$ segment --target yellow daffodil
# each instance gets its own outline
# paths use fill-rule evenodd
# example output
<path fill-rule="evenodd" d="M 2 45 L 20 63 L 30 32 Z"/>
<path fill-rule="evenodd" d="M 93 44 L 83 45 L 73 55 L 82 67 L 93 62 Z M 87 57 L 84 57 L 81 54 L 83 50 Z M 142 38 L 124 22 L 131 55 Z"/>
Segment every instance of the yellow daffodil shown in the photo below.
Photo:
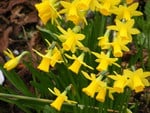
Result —
<path fill-rule="evenodd" d="M 110 48 L 109 39 L 110 30 L 106 30 L 105 34 L 103 35 L 105 36 L 98 37 L 99 43 L 98 41 L 98 46 L 100 46 L 102 50 L 103 49 L 109 49 Z"/>
<path fill-rule="evenodd" d="M 99 5 L 99 4 L 98 0 L 79 0 L 79 1 L 77 5 L 80 11 L 81 10 L 86 11 L 90 9 L 90 10 L 95 11 L 95 10 Z"/>
<path fill-rule="evenodd" d="M 102 80 L 99 88 L 98 86 L 98 94 L 96 96 L 96 100 L 98 100 L 100 102 L 104 102 L 105 100 L 105 98 L 107 90 L 107 86 L 106 82 L 102 82 Z"/>
<path fill-rule="evenodd" d="M 113 47 L 113 55 L 116 57 L 122 57 L 123 55 L 122 49 L 124 51 L 129 51 L 129 48 L 126 46 L 127 42 L 125 42 L 121 39 L 123 38 L 117 37 L 116 37 L 112 43 L 109 44 Z"/>
<path fill-rule="evenodd" d="M 84 93 L 92 98 L 93 98 L 95 94 L 98 90 L 97 90 L 100 85 L 100 82 L 102 78 L 102 76 L 100 76 L 96 78 L 96 75 L 92 73 L 91 73 L 90 77 L 86 72 L 82 71 L 83 74 L 85 78 L 89 79 L 90 81 L 91 79 L 91 83 L 86 87 L 81 90 L 84 92 Z"/>
<path fill-rule="evenodd" d="M 100 5 L 99 5 L 98 9 L 100 13 L 106 16 L 111 15 L 111 10 L 112 10 L 114 6 L 118 5 L 120 2 L 120 0 L 98 0 L 100 1 Z"/>
<path fill-rule="evenodd" d="M 69 28 L 68 28 L 66 32 L 62 27 L 58 26 L 58 29 L 64 34 L 59 35 L 58 38 L 63 42 L 62 45 L 64 50 L 68 51 L 72 50 L 70 51 L 74 53 L 76 51 L 76 47 L 80 47 L 78 48 L 83 47 L 84 47 L 82 43 L 80 41 L 84 39 L 85 38 L 84 34 L 80 34 L 76 33 L 72 30 Z"/>
<path fill-rule="evenodd" d="M 134 28 L 133 29 L 134 21 L 132 18 L 131 20 L 130 20 L 126 22 L 122 22 L 119 20 L 114 21 L 116 22 L 116 25 L 107 26 L 108 29 L 118 31 L 118 34 L 120 38 L 122 38 L 128 42 L 131 42 L 132 40 L 132 36 L 131 35 L 139 34 L 140 32 L 138 29 Z"/>
<path fill-rule="evenodd" d="M 11 60 L 9 60 L 5 63 L 3 67 L 8 71 L 11 70 L 16 67 L 19 63 L 21 59 L 24 55 L 28 53 L 27 51 L 22 52 L 19 56 L 15 57 L 12 52 L 8 49 L 6 50 L 8 51 L 4 51 L 4 54 L 8 56 L 10 59 Z"/>
<path fill-rule="evenodd" d="M 103 81 L 102 80 L 103 76 L 101 75 L 100 75 L 97 77 L 96 78 L 97 75 L 93 73 L 90 74 L 90 75 L 87 73 L 83 71 L 82 72 L 82 73 L 86 79 L 90 80 L 91 82 L 88 86 L 82 89 L 82 90 L 84 93 L 92 98 L 94 98 L 94 97 L 96 93 L 96 100 L 102 102 L 106 101 L 105 100 L 105 96 L 106 98 L 107 91 L 109 91 L 109 98 L 113 99 L 112 100 L 114 99 L 112 93 L 113 93 L 115 92 L 111 90 L 113 89 L 107 86 L 107 82 Z"/>
<path fill-rule="evenodd" d="M 74 1 L 70 3 L 70 2 L 61 1 L 61 3 L 60 1 L 61 5 L 65 8 L 63 9 L 58 13 L 63 14 L 65 14 L 66 18 L 67 21 L 71 21 L 76 25 L 78 25 L 82 23 L 86 23 L 87 24 L 85 16 L 85 12 L 83 11 L 78 10 L 77 4 L 79 0 L 74 0 Z"/>
<path fill-rule="evenodd" d="M 99 71 L 103 71 L 108 69 L 108 66 L 113 64 L 117 66 L 120 66 L 116 63 L 115 62 L 119 59 L 117 58 L 110 58 L 109 55 L 108 55 L 103 52 L 101 52 L 101 54 L 94 52 L 91 53 L 93 54 L 99 59 L 94 60 L 99 63 L 97 67 L 95 68 Z"/>
<path fill-rule="evenodd" d="M 114 80 L 115 80 L 113 86 L 114 91 L 118 93 L 123 93 L 124 92 L 124 88 L 127 86 L 128 78 L 127 76 L 120 75 L 116 73 L 116 75 L 109 75 L 108 77 Z"/>
<path fill-rule="evenodd" d="M 54 67 L 56 63 L 60 63 L 63 62 L 61 55 L 61 54 L 60 50 L 59 50 L 55 47 L 52 52 L 52 55 L 50 64 L 53 68 Z"/>
<path fill-rule="evenodd" d="M 58 0 L 44 0 L 40 3 L 35 4 L 35 6 L 38 11 L 38 15 L 44 24 L 46 24 L 51 18 L 52 23 L 57 20 L 55 19 L 60 15 L 57 13 L 57 9 L 55 7 L 57 3 L 55 2 Z"/>
<path fill-rule="evenodd" d="M 92 67 L 83 62 L 85 54 L 83 53 L 81 53 L 80 56 L 76 57 L 73 53 L 72 57 L 66 54 L 66 58 L 67 57 L 70 59 L 74 60 L 74 61 L 70 67 L 69 65 L 69 68 L 67 69 L 69 69 L 73 72 L 77 74 L 78 74 L 79 70 L 81 66 L 82 65 L 90 69 L 94 69 Z"/>
<path fill-rule="evenodd" d="M 149 76 L 150 76 L 150 72 L 143 72 L 143 69 L 141 68 L 134 71 L 130 71 L 129 69 L 124 70 L 124 75 L 129 77 L 129 79 L 128 86 L 132 89 L 136 91 L 134 92 L 140 92 L 144 90 L 145 86 L 150 86 L 150 84 L 148 80 L 149 79 L 145 79 Z"/>
<path fill-rule="evenodd" d="M 54 67 L 56 63 L 61 63 L 62 61 L 61 62 L 62 57 L 61 59 L 61 54 L 59 50 L 55 47 L 54 49 L 47 50 L 47 53 L 44 55 L 40 53 L 36 50 L 33 49 L 33 51 L 37 53 L 38 55 L 42 57 L 42 59 L 40 63 L 37 68 L 40 70 L 44 71 L 45 72 L 49 72 L 50 65 L 52 67 Z"/>
<path fill-rule="evenodd" d="M 136 16 L 141 16 L 142 14 L 142 12 L 138 11 L 135 10 L 138 8 L 139 3 L 137 2 L 135 3 L 134 3 L 128 6 L 123 5 L 119 5 L 119 7 L 115 7 L 111 12 L 116 15 L 117 15 L 116 18 L 121 20 L 124 19 L 127 21 L 131 19 L 131 17 Z"/>
<path fill-rule="evenodd" d="M 57 98 L 49 105 L 51 106 L 57 110 L 60 111 L 62 106 L 62 105 L 65 101 L 71 104 L 76 104 L 77 102 L 69 100 L 68 101 L 68 97 L 66 95 L 68 90 L 70 90 L 71 86 L 68 86 L 62 93 L 56 88 L 55 87 L 53 92 L 49 87 L 49 91 L 53 94 L 57 96 Z"/>
<path fill-rule="evenodd" d="M 42 57 L 42 59 L 40 63 L 37 68 L 40 70 L 44 71 L 45 72 L 49 72 L 49 69 L 52 55 L 52 50 L 48 50 L 46 54 L 44 55 L 33 49 L 33 51 L 37 53 L 38 55 Z"/>

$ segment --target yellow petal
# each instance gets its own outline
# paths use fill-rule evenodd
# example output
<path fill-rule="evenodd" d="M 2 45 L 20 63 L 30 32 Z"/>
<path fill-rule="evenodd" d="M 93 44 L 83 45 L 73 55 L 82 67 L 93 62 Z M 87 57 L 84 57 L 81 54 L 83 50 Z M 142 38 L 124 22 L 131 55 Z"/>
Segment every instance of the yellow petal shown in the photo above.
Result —
<path fill-rule="evenodd" d="M 7 51 L 4 51 L 4 54 L 8 56 L 8 57 L 12 59 L 13 58 L 15 58 L 13 54 L 10 49 L 7 49 Z"/>
<path fill-rule="evenodd" d="M 138 8 L 139 4 L 138 2 L 132 4 L 127 8 L 131 11 L 134 11 Z M 131 1 L 132 0 L 130 0 L 130 1 Z"/>
<path fill-rule="evenodd" d="M 131 34 L 139 34 L 140 32 L 138 29 L 132 28 L 130 31 Z"/>
<path fill-rule="evenodd" d="M 54 91 L 57 96 L 58 96 L 62 93 L 58 90 L 60 89 L 57 89 L 55 86 L 54 89 Z"/>
<path fill-rule="evenodd" d="M 81 71 L 85 78 L 91 80 L 92 80 L 90 76 L 88 75 L 89 74 L 83 71 Z"/>

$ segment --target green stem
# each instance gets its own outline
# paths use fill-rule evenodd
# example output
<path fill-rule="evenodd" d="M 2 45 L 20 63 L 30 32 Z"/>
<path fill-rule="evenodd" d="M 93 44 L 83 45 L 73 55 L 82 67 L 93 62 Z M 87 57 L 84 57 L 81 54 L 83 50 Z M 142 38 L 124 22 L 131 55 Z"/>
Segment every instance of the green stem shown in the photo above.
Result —
<path fill-rule="evenodd" d="M 9 99 L 16 100 L 14 99 L 18 100 L 17 99 L 27 100 L 40 102 L 44 103 L 48 103 L 48 104 L 53 102 L 53 100 L 39 98 L 33 97 L 23 96 L 11 94 L 0 93 L 0 97 L 7 98 L 11 98 Z M 68 103 L 64 103 L 64 105 L 68 105 L 74 107 L 72 106 L 77 106 L 78 108 L 83 109 L 85 107 L 96 109 L 99 109 L 99 107 L 91 106 L 87 106 L 79 104 L 77 104 L 71 103 L 73 104 Z M 117 113 L 119 112 L 111 109 L 108 109 L 109 112 Z"/>
<path fill-rule="evenodd" d="M 27 51 L 25 51 L 21 53 L 18 57 L 20 59 L 25 55 L 30 53 Z"/>
<path fill-rule="evenodd" d="M 30 100 L 40 102 L 46 103 L 50 103 L 54 101 L 53 100 L 45 99 L 38 98 L 34 97 L 23 96 L 11 94 L 0 93 L 0 97 L 6 97 L 14 100 L 17 99 Z"/>

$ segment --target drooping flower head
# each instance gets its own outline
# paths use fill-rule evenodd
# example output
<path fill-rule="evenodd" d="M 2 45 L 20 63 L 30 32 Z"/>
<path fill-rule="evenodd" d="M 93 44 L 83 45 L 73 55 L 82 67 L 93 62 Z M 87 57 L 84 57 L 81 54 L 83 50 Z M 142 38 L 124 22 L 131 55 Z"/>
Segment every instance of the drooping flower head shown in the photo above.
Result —
<path fill-rule="evenodd" d="M 52 24 L 55 20 L 56 22 L 56 18 L 60 16 L 59 15 L 57 11 L 56 4 L 57 6 L 57 0 L 42 0 L 42 2 L 40 3 L 35 4 L 35 6 L 38 11 L 38 15 L 44 24 L 45 24 L 51 19 Z"/>
<path fill-rule="evenodd" d="M 116 63 L 115 62 L 119 59 L 117 58 L 110 58 L 109 55 L 108 55 L 103 52 L 99 53 L 101 54 L 94 52 L 91 53 L 97 57 L 97 59 L 95 61 L 99 63 L 97 67 L 95 68 L 99 71 L 104 71 L 108 69 L 108 66 L 113 64 L 117 66 L 120 66 Z"/>
<path fill-rule="evenodd" d="M 100 46 L 102 50 L 103 49 L 109 49 L 110 48 L 109 39 L 110 30 L 106 30 L 105 34 L 103 35 L 105 36 L 98 37 L 99 43 L 98 41 L 98 46 Z"/>
<path fill-rule="evenodd" d="M 63 62 L 62 59 L 60 51 L 55 47 L 53 48 L 55 49 L 51 49 L 47 50 L 45 55 L 41 54 L 41 53 L 34 49 L 32 50 L 35 52 L 40 56 L 42 57 L 42 59 L 40 63 L 37 68 L 40 70 L 44 71 L 45 72 L 49 72 L 50 65 L 52 67 L 54 67 L 56 63 L 60 63 Z"/>
<path fill-rule="evenodd" d="M 116 75 L 109 75 L 108 77 L 114 80 L 115 80 L 113 86 L 113 90 L 118 93 L 123 93 L 124 92 L 124 88 L 127 86 L 128 78 L 127 76 L 120 75 L 116 73 Z"/>
<path fill-rule="evenodd" d="M 78 9 L 82 11 L 85 11 L 90 10 L 95 11 L 96 9 L 99 5 L 99 4 L 98 0 L 79 0 L 78 4 L 77 5 Z"/>
<path fill-rule="evenodd" d="M 120 0 L 98 0 L 100 1 L 100 5 L 99 5 L 98 9 L 100 13 L 106 16 L 111 15 L 111 10 L 112 10 L 114 6 L 118 5 L 120 2 Z"/>
<path fill-rule="evenodd" d="M 132 36 L 131 35 L 139 34 L 140 32 L 138 29 L 134 28 L 133 27 L 135 21 L 132 19 L 126 22 L 121 22 L 120 20 L 116 19 L 115 23 L 117 24 L 115 25 L 113 25 L 107 26 L 108 29 L 113 30 L 118 32 L 117 36 L 118 34 L 121 39 L 122 37 L 122 40 L 126 40 L 126 42 L 131 42 L 132 40 Z"/>
<path fill-rule="evenodd" d="M 126 21 L 130 20 L 133 16 L 141 16 L 142 14 L 142 12 L 138 11 L 135 10 L 137 9 L 139 4 L 137 3 L 139 2 L 135 3 L 134 3 L 128 6 L 123 5 L 119 5 L 119 7 L 115 7 L 111 12 L 116 15 L 117 15 L 116 18 L 120 20 L 125 19 Z"/>
<path fill-rule="evenodd" d="M 58 28 L 61 32 L 62 34 L 61 35 L 57 35 L 59 39 L 63 42 L 62 45 L 64 50 L 67 51 L 71 51 L 73 54 L 76 50 L 76 47 L 80 47 L 78 48 L 83 47 L 84 47 L 82 43 L 80 41 L 84 39 L 85 38 L 84 34 L 80 34 L 73 31 L 72 29 L 68 28 L 67 31 L 62 28 L 63 27 L 58 26 Z"/>
<path fill-rule="evenodd" d="M 19 56 L 15 57 L 11 51 L 12 50 L 7 49 L 7 51 L 4 51 L 5 56 L 6 55 L 11 59 L 9 60 L 5 63 L 3 67 L 7 70 L 9 70 L 7 71 L 11 70 L 16 67 L 19 63 L 21 59 L 25 54 L 30 53 L 26 51 L 25 51 L 20 54 Z"/>
<path fill-rule="evenodd" d="M 121 51 L 127 51 L 125 52 L 129 51 L 129 49 L 126 45 L 129 43 L 125 41 L 120 37 L 118 36 L 119 37 L 114 37 L 113 43 L 112 41 L 110 44 L 112 46 L 113 50 L 113 55 L 116 57 L 122 57 L 123 56 L 123 52 Z"/>
<path fill-rule="evenodd" d="M 92 67 L 88 65 L 83 61 L 84 59 L 85 53 L 81 53 L 77 58 L 75 55 L 72 55 L 72 57 L 66 54 L 66 58 L 67 56 L 70 60 L 71 59 L 75 61 L 70 65 L 68 69 L 69 69 L 73 72 L 77 74 L 78 74 L 79 70 L 81 66 L 82 65 L 90 69 L 94 69 Z"/>
<path fill-rule="evenodd" d="M 133 90 L 135 90 L 135 92 L 140 92 L 144 90 L 145 86 L 150 86 L 150 84 L 147 78 L 148 77 L 150 76 L 150 72 L 143 72 L 143 69 L 141 68 L 139 69 L 138 69 L 134 71 L 128 70 L 130 69 L 125 69 L 124 71 L 124 75 L 129 77 L 129 79 L 128 86 Z"/>
<path fill-rule="evenodd" d="M 96 100 L 100 102 L 104 102 L 105 100 L 106 95 L 107 91 L 107 83 L 103 81 L 102 82 L 101 80 L 100 85 L 97 90 L 98 90 L 98 94 L 96 96 Z"/>
<path fill-rule="evenodd" d="M 103 76 L 100 76 L 96 78 L 96 75 L 93 73 L 92 72 L 89 76 L 86 72 L 82 71 L 83 74 L 85 78 L 86 78 L 92 81 L 91 82 L 87 87 L 86 87 L 81 90 L 84 92 L 84 93 L 92 98 L 93 98 L 95 94 L 98 90 L 97 90 L 100 85 L 100 84 L 102 77 Z"/>
<path fill-rule="evenodd" d="M 86 13 L 83 11 L 79 10 L 77 5 L 78 5 L 79 0 L 74 0 L 71 2 L 67 2 L 63 1 L 59 2 L 61 3 L 61 5 L 65 8 L 58 12 L 61 14 L 65 14 L 66 18 L 67 21 L 71 21 L 76 25 L 83 24 L 81 23 L 86 23 L 87 24 L 85 16 Z"/>
<path fill-rule="evenodd" d="M 63 103 L 66 101 L 67 103 L 76 104 L 77 102 L 69 100 L 68 101 L 68 97 L 65 95 L 67 95 L 67 91 L 69 91 L 71 87 L 71 85 L 69 85 L 62 93 L 55 87 L 53 92 L 49 87 L 49 91 L 53 94 L 57 96 L 57 98 L 49 105 L 51 106 L 57 110 L 60 111 Z"/>

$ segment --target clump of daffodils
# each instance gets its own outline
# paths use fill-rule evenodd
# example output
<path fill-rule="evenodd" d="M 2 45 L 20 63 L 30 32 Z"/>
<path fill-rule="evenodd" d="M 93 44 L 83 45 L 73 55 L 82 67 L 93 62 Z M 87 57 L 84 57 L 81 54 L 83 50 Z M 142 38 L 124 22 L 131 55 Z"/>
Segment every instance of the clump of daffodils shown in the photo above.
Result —
<path fill-rule="evenodd" d="M 88 85 L 81 89 L 82 93 L 83 93 L 90 97 L 95 99 L 99 102 L 104 102 L 108 95 L 113 100 L 115 100 L 113 93 L 125 93 L 125 88 L 129 88 L 137 93 L 143 91 L 145 87 L 150 86 L 150 84 L 147 78 L 150 76 L 150 72 L 144 71 L 142 68 L 131 70 L 129 66 L 127 69 L 122 69 L 121 73 L 117 73 L 114 69 L 113 71 L 114 73 L 109 72 L 110 67 L 113 65 L 121 68 L 121 65 L 119 63 L 119 59 L 124 56 L 124 52 L 130 51 L 130 47 L 128 46 L 133 40 L 133 36 L 138 34 L 141 32 L 136 28 L 134 26 L 136 22 L 133 17 L 142 15 L 142 12 L 138 11 L 137 10 L 139 4 L 133 1 L 135 0 L 41 0 L 43 1 L 35 5 L 39 16 L 44 25 L 45 25 L 49 22 L 54 25 L 56 25 L 58 32 L 53 34 L 57 37 L 57 40 L 54 44 L 46 40 L 49 45 L 45 51 L 45 53 L 42 53 L 37 50 L 33 49 L 34 52 L 41 57 L 40 63 L 36 68 L 47 73 L 51 72 L 51 67 L 57 67 L 56 65 L 59 63 L 63 63 L 67 67 L 69 71 L 74 72 L 69 76 L 76 75 L 83 75 L 86 79 L 90 80 Z M 97 36 L 97 43 L 89 43 L 97 46 L 99 48 L 96 50 L 91 50 L 85 45 L 84 41 L 89 38 L 93 38 L 83 33 L 82 30 L 88 25 L 88 21 L 87 16 L 89 12 L 97 13 L 105 17 L 114 17 L 113 24 L 106 24 L 105 28 L 105 33 L 101 36 Z M 57 96 L 56 100 L 51 103 L 50 106 L 60 111 L 64 102 L 71 104 L 77 103 L 76 102 L 68 100 L 67 93 L 70 90 L 71 86 L 68 86 L 62 93 L 55 87 L 53 92 L 53 90 L 49 89 L 51 93 Z M 9 49 L 3 52 L 12 59 L 4 64 L 4 68 L 10 70 L 16 67 L 23 55 L 24 55 L 28 52 L 24 52 L 15 58 L 12 53 Z M 89 56 L 93 58 L 96 65 L 92 65 L 87 61 L 86 56 Z M 60 22 L 62 19 L 64 23 L 71 22 L 73 27 L 68 27 L 66 28 L 64 24 Z M 111 80 L 112 84 L 109 83 Z M 92 28 L 88 28 L 89 30 Z"/>

